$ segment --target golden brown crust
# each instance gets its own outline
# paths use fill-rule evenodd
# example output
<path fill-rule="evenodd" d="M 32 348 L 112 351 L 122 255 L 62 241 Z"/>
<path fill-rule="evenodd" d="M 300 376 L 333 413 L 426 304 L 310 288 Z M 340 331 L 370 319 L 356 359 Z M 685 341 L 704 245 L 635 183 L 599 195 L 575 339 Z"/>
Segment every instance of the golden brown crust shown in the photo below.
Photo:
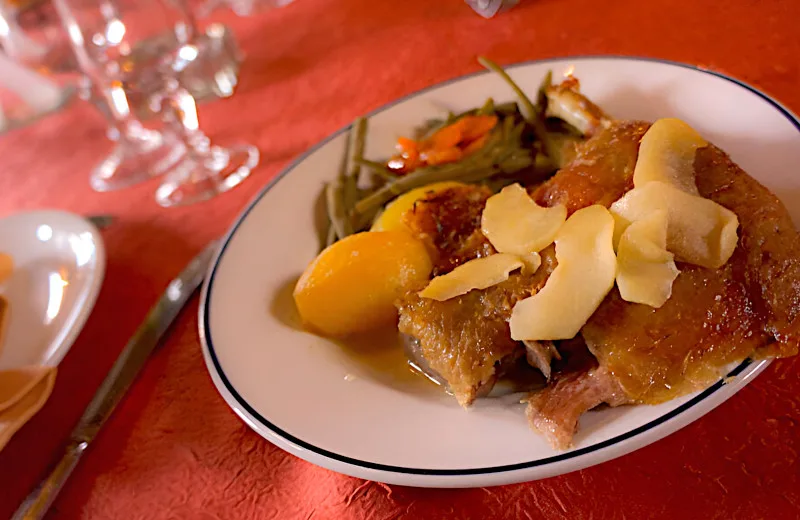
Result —
<path fill-rule="evenodd" d="M 543 252 L 543 265 L 532 275 L 515 273 L 505 282 L 481 291 L 475 291 L 441 302 L 420 297 L 413 291 L 399 304 L 400 315 L 399 330 L 418 339 L 422 353 L 429 366 L 447 382 L 452 392 L 462 406 L 467 406 L 472 403 L 482 389 L 494 383 L 497 368 L 509 358 L 524 355 L 524 349 L 520 343 L 512 340 L 508 323 L 514 303 L 529 296 L 542 287 L 554 264 L 554 254 L 552 248 Z"/>
<path fill-rule="evenodd" d="M 464 262 L 477 258 L 487 256 L 495 252 L 491 245 L 481 232 L 481 217 L 486 201 L 493 193 L 485 186 L 471 186 L 454 187 L 431 194 L 419 201 L 404 216 L 404 222 L 416 236 L 426 243 L 434 261 L 433 276 L 445 274 Z"/>
<path fill-rule="evenodd" d="M 633 187 L 633 173 L 638 153 L 639 142 L 649 127 L 648 123 L 633 121 L 615 123 L 578 147 L 577 156 L 548 181 L 539 186 L 533 191 L 532 196 L 539 205 L 550 207 L 560 204 L 566 205 L 569 215 L 581 208 L 594 204 L 601 204 L 608 207 L 626 192 Z"/>
<path fill-rule="evenodd" d="M 739 244 L 731 263 L 740 267 L 740 276 L 747 289 L 751 304 L 765 319 L 765 330 L 778 341 L 769 346 L 770 354 L 781 357 L 796 355 L 800 341 L 800 240 L 788 213 L 777 197 L 731 161 L 728 155 L 714 145 L 698 151 L 694 167 L 698 171 L 697 182 L 700 193 L 735 212 L 740 220 Z"/>
<path fill-rule="evenodd" d="M 615 288 L 581 331 L 589 347 L 601 363 L 618 379 L 631 398 L 643 402 L 660 402 L 707 385 L 715 380 L 725 365 L 745 358 L 764 348 L 774 355 L 790 355 L 797 352 L 798 304 L 800 300 L 800 240 L 785 209 L 775 196 L 744 172 L 715 146 L 700 150 L 696 162 L 697 183 L 700 193 L 736 212 L 740 219 L 739 244 L 730 261 L 722 268 L 714 270 L 683 264 L 669 300 L 659 310 L 623 301 Z M 575 162 L 557 174 L 546 189 L 535 192 L 541 201 L 566 203 L 572 211 L 594 203 L 609 205 L 631 187 L 633 169 L 638 153 L 638 140 L 648 126 L 639 123 L 616 123 L 583 146 Z"/>

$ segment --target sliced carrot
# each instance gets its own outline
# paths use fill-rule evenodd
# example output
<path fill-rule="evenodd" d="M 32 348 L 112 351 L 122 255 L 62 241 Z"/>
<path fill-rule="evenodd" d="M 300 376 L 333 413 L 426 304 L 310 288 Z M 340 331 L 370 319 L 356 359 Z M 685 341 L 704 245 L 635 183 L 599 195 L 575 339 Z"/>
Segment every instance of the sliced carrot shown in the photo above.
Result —
<path fill-rule="evenodd" d="M 397 141 L 397 147 L 398 151 L 407 153 L 412 152 L 419 153 L 419 147 L 417 142 L 411 139 L 404 137 L 400 137 Z"/>
<path fill-rule="evenodd" d="M 437 150 L 441 150 L 451 148 L 457 146 L 462 139 L 462 131 L 463 129 L 459 120 L 452 124 L 442 128 L 433 134 L 430 139 L 425 148 L 432 148 Z"/>
<path fill-rule="evenodd" d="M 484 134 L 471 142 L 467 146 L 462 149 L 464 156 L 469 155 L 483 148 L 486 143 L 488 139 L 489 133 L 484 133 Z"/>
<path fill-rule="evenodd" d="M 481 116 L 468 116 L 463 118 L 464 123 L 462 131 L 462 141 L 472 141 L 490 132 L 498 123 L 498 118 L 494 115 L 483 115 Z"/>
<path fill-rule="evenodd" d="M 456 146 L 443 149 L 437 149 L 427 150 L 425 153 L 425 159 L 428 165 L 434 165 L 455 162 L 461 159 L 464 155 L 461 149 Z"/>

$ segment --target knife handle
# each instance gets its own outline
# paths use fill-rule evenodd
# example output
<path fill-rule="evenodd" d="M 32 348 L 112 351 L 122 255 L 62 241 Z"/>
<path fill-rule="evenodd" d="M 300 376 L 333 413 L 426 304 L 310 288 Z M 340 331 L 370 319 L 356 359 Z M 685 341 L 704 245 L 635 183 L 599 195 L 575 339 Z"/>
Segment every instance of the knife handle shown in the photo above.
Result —
<path fill-rule="evenodd" d="M 41 520 L 47 512 L 88 446 L 88 443 L 73 441 L 68 445 L 62 458 L 46 479 L 28 496 L 13 515 L 12 520 Z"/>

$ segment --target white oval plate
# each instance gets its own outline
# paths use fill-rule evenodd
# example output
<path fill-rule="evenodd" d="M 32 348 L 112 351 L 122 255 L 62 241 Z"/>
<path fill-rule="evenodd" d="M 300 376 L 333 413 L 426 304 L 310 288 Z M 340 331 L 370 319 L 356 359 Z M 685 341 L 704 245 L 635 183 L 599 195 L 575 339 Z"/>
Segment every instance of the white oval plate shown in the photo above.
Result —
<path fill-rule="evenodd" d="M 622 455 L 660 439 L 699 418 L 737 392 L 767 366 L 767 362 L 745 363 L 735 369 L 728 384 L 717 383 L 703 392 L 657 406 L 632 406 L 588 412 L 582 419 L 573 450 L 558 453 L 528 427 L 521 405 L 506 399 L 483 400 L 470 411 L 463 411 L 452 398 L 435 393 L 411 392 L 369 372 L 346 356 L 335 344 L 288 326 L 282 315 L 291 304 L 291 285 L 317 251 L 312 209 L 324 181 L 334 178 L 344 150 L 345 134 L 340 130 L 300 158 L 260 193 L 232 227 L 204 286 L 200 314 L 200 330 L 207 366 L 220 393 L 237 414 L 262 436 L 294 455 L 331 470 L 371 480 L 411 486 L 462 487 L 497 485 L 543 478 L 587 467 Z M 592 57 L 541 61 L 512 66 L 509 73 L 529 92 L 534 92 L 546 71 L 551 68 L 557 78 L 572 66 L 586 94 L 615 117 L 653 120 L 667 116 L 680 117 L 730 154 L 743 168 L 778 194 L 792 211 L 795 222 L 800 222 L 800 179 L 795 170 L 800 161 L 800 122 L 771 98 L 735 80 L 681 64 L 616 57 Z M 509 88 L 495 74 L 479 73 L 425 90 L 371 113 L 366 157 L 388 157 L 398 136 L 447 109 L 458 111 L 481 105 L 489 95 L 498 101 L 515 99 Z"/>
<path fill-rule="evenodd" d="M 0 285 L 0 292 L 9 302 L 9 321 L 3 343 L 0 347 L 0 370 L 30 365 L 57 366 L 78 335 L 93 307 L 103 280 L 105 267 L 105 254 L 102 240 L 96 228 L 86 220 L 74 214 L 58 211 L 35 211 L 16 214 L 0 219 L 0 251 L 12 256 L 15 265 L 11 277 Z"/>

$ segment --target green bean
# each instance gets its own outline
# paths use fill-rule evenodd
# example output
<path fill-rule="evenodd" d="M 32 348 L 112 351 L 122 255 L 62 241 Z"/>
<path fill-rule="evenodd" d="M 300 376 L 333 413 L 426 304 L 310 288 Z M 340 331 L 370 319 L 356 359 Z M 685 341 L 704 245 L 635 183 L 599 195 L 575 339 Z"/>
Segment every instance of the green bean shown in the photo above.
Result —
<path fill-rule="evenodd" d="M 318 231 L 319 251 L 323 250 L 329 245 L 330 245 L 329 241 L 331 233 L 333 233 L 333 238 L 335 241 L 335 232 L 332 227 L 330 219 L 328 216 L 326 211 L 324 222 L 321 225 L 317 230 Z M 322 193 L 323 199 L 324 199 L 326 194 L 323 187 Z M 327 207 L 327 204 L 325 200 L 322 201 Z"/>
<path fill-rule="evenodd" d="M 548 70 L 539 87 L 537 94 L 537 101 L 536 106 L 539 113 L 540 114 L 544 115 L 546 110 L 547 104 L 547 97 L 546 90 L 552 86 L 552 70 Z"/>
<path fill-rule="evenodd" d="M 504 69 L 491 60 L 482 56 L 477 59 L 484 67 L 496 73 L 509 85 L 519 98 L 523 110 L 522 114 L 528 123 L 532 126 L 535 137 L 542 143 L 545 149 L 545 153 L 549 156 L 556 151 L 553 144 L 548 138 L 546 129 L 542 118 L 544 114 L 540 114 L 536 107 L 524 92 L 513 80 Z"/>
<path fill-rule="evenodd" d="M 359 117 L 352 123 L 349 135 L 347 153 L 343 167 L 343 181 L 344 187 L 343 196 L 345 213 L 349 215 L 358 198 L 358 187 L 361 171 L 361 165 L 358 160 L 363 157 L 366 128 L 366 121 L 363 117 Z"/>
<path fill-rule="evenodd" d="M 329 218 L 332 226 L 335 230 L 336 234 L 340 239 L 352 234 L 352 226 L 348 217 L 348 213 L 344 205 L 344 185 L 341 179 L 337 179 L 337 181 L 326 185 L 326 204 Z"/>
<path fill-rule="evenodd" d="M 512 101 L 510 102 L 505 102 L 495 106 L 495 113 L 500 115 L 509 116 L 520 114 L 519 108 L 517 102 Z"/>
<path fill-rule="evenodd" d="M 481 108 L 477 110 L 476 115 L 491 115 L 495 113 L 495 106 L 494 101 L 490 96 Z"/>
<path fill-rule="evenodd" d="M 330 246 L 334 243 L 336 242 L 337 236 L 335 228 L 331 225 L 329 225 L 328 231 L 327 233 L 326 242 L 324 247 L 326 248 Z"/>
<path fill-rule="evenodd" d="M 357 203 L 355 209 L 355 214 L 365 214 L 382 206 L 396 196 L 416 188 L 435 182 L 458 180 L 465 182 L 477 182 L 498 173 L 518 166 L 523 163 L 503 163 L 517 152 L 529 153 L 520 148 L 518 143 L 508 143 L 514 138 L 516 127 L 512 118 L 506 118 L 499 130 L 490 134 L 490 138 L 481 150 L 456 163 L 421 167 L 380 188 Z M 529 155 L 521 167 L 525 167 L 534 161 Z"/>
<path fill-rule="evenodd" d="M 381 209 L 379 205 L 371 211 L 365 214 L 359 214 L 357 213 L 353 215 L 353 222 L 355 230 L 358 232 L 362 231 L 369 227 L 374 221 Z"/>
<path fill-rule="evenodd" d="M 365 146 L 365 138 L 367 130 L 367 120 L 362 117 L 357 117 L 351 127 L 351 145 L 349 149 L 349 175 L 358 179 L 360 173 L 361 161 L 363 158 Z M 353 140 L 353 132 L 356 132 Z"/>
<path fill-rule="evenodd" d="M 491 60 L 480 55 L 478 58 L 479 63 L 486 68 L 496 73 L 503 78 L 519 98 L 523 108 L 529 113 L 526 115 L 523 111 L 523 116 L 530 121 L 537 118 L 539 115 L 536 108 L 528 97 L 524 92 L 514 81 L 503 68 Z"/>
<path fill-rule="evenodd" d="M 388 182 L 394 181 L 397 177 L 385 164 L 378 162 L 362 158 L 357 161 L 363 166 L 369 168 L 372 172 L 376 174 L 380 177 Z"/>

